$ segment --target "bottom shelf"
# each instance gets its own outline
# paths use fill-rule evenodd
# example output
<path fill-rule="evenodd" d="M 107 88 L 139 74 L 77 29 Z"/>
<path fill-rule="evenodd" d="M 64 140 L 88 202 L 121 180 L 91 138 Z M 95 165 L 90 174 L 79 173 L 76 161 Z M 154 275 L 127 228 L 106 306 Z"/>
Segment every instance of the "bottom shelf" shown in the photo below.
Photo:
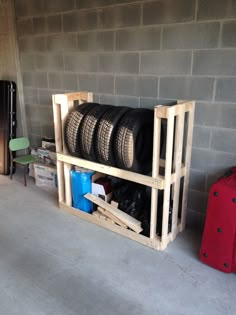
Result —
<path fill-rule="evenodd" d="M 152 239 L 143 235 L 138 234 L 132 231 L 119 226 L 116 224 L 114 224 L 99 218 L 83 211 L 81 211 L 65 204 L 64 202 L 60 202 L 59 205 L 60 208 L 71 214 L 81 218 L 87 221 L 105 228 L 126 237 L 130 239 L 157 250 L 164 250 L 169 242 L 173 241 L 172 233 L 168 233 L 168 238 L 165 242 L 161 241 L 160 237 L 156 236 L 156 238 Z M 181 228 L 178 228 L 178 233 L 180 229 Z"/>

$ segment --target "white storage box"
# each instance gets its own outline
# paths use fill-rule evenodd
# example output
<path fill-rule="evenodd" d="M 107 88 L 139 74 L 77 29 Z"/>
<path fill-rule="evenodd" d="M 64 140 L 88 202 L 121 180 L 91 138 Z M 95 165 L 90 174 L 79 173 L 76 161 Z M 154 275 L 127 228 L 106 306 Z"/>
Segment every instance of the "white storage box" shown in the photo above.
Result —
<path fill-rule="evenodd" d="M 40 187 L 44 189 L 56 192 L 57 190 L 57 170 L 55 166 L 50 166 L 39 163 L 34 163 L 35 182 L 36 186 Z"/>

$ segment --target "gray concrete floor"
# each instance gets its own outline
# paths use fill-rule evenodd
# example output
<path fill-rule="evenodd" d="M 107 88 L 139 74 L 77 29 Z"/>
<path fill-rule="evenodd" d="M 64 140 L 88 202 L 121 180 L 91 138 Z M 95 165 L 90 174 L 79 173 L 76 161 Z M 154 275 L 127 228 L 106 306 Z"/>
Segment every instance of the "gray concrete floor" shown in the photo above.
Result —
<path fill-rule="evenodd" d="M 209 315 L 236 314 L 236 305 L 234 299 L 236 295 L 236 274 L 224 274 L 201 264 L 198 259 L 198 254 L 200 243 L 199 235 L 190 231 L 185 232 L 163 252 L 158 252 L 65 213 L 58 210 L 55 196 L 34 186 L 32 180 L 26 189 L 22 183 L 22 178 L 16 177 L 11 181 L 6 177 L 0 176 L 0 315 L 7 315 L 73 315 L 94 315 L 128 314 L 141 315 L 158 314 L 197 315 L 204 314 Z"/>

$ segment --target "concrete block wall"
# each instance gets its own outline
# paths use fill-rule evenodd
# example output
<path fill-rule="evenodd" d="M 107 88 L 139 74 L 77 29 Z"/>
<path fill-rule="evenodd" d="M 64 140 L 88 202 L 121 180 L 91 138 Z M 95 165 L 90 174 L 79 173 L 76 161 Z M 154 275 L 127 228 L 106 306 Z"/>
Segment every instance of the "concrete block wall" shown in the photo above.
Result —
<path fill-rule="evenodd" d="M 118 105 L 127 105 L 135 107 L 153 107 L 161 98 L 163 102 L 175 99 L 196 99 L 196 110 L 192 156 L 189 199 L 189 222 L 198 226 L 202 225 L 207 203 L 207 196 L 210 185 L 228 167 L 236 164 L 236 62 L 236 5 L 235 0 L 83 0 L 15 0 L 18 37 L 29 130 L 33 144 L 38 144 L 42 135 L 53 136 L 53 125 L 51 95 L 60 92 L 80 90 L 94 91 L 96 101 Z"/>

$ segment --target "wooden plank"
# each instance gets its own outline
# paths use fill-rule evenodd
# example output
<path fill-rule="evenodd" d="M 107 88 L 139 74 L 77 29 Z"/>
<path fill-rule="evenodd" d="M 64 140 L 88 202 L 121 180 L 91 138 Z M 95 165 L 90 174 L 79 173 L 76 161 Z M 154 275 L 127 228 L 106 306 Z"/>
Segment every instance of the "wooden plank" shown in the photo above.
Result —
<path fill-rule="evenodd" d="M 84 92 L 74 92 L 74 93 L 56 94 L 55 95 L 55 99 L 56 103 L 61 104 L 65 98 L 69 101 L 77 101 L 81 100 L 85 102 L 89 101 L 88 100 L 88 94 L 90 94 L 90 100 L 91 98 L 92 93 Z"/>
<path fill-rule="evenodd" d="M 57 159 L 60 161 L 68 163 L 72 165 L 74 165 L 82 167 L 96 171 L 120 178 L 124 179 L 144 185 L 155 188 L 162 189 L 164 188 L 164 181 L 162 177 L 154 178 L 144 175 L 136 173 L 105 165 L 94 162 L 88 161 L 80 158 L 74 157 L 60 153 L 57 153 Z"/>
<path fill-rule="evenodd" d="M 64 96 L 61 100 L 60 106 L 61 108 L 61 132 L 62 136 L 63 152 L 65 154 L 69 153 L 68 152 L 65 142 L 64 129 L 65 122 L 68 114 L 73 108 L 73 101 L 68 101 L 68 97 L 69 96 L 65 95 Z M 64 175 L 65 195 L 65 200 L 67 205 L 70 206 L 72 205 L 72 201 L 71 182 L 71 175 L 70 173 L 71 169 L 71 165 L 68 163 L 64 163 Z"/>
<path fill-rule="evenodd" d="M 61 110 L 60 105 L 56 103 L 56 97 L 54 94 L 52 97 L 53 107 L 54 125 L 55 135 L 56 151 L 60 153 L 63 149 L 62 137 L 61 128 Z M 57 161 L 57 168 L 58 188 L 58 194 L 59 202 L 65 201 L 65 197 L 64 178 L 64 166 L 63 162 L 59 161 Z"/>
<path fill-rule="evenodd" d="M 162 230 L 161 239 L 163 243 L 167 242 L 168 228 L 169 217 L 170 197 L 171 176 L 172 168 L 172 156 L 173 146 L 174 124 L 174 117 L 172 114 L 172 116 L 168 118 L 167 125 L 167 133 L 166 152 L 166 156 L 165 177 L 165 186 L 163 204 Z"/>
<path fill-rule="evenodd" d="M 58 190 L 58 194 L 59 202 L 64 202 L 65 200 L 65 196 L 64 179 L 64 167 L 63 162 L 59 161 L 57 161 L 57 176 Z"/>
<path fill-rule="evenodd" d="M 126 237 L 132 240 L 157 250 L 163 250 L 164 248 L 161 242 L 159 237 L 154 238 L 156 239 L 151 239 L 145 236 L 132 231 L 133 230 L 126 229 L 116 224 L 110 224 L 112 223 L 106 221 L 87 213 L 66 205 L 65 203 L 61 202 L 59 205 L 61 209 L 62 209 L 68 213 L 83 219 L 91 223 L 95 224 Z"/>
<path fill-rule="evenodd" d="M 176 105 L 168 106 L 161 106 L 159 104 L 158 108 L 160 106 L 160 108 L 156 114 L 157 114 L 157 117 L 162 118 L 166 118 L 166 119 L 173 116 L 180 114 L 180 113 L 190 111 L 192 107 L 192 102 L 190 101 L 186 102 L 184 102 Z"/>
<path fill-rule="evenodd" d="M 119 225 L 125 228 L 127 228 L 127 225 L 125 224 L 115 216 L 111 213 L 100 207 L 98 207 L 98 210 L 113 221 Z"/>
<path fill-rule="evenodd" d="M 177 115 L 176 120 L 176 128 L 175 132 L 176 136 L 175 139 L 174 156 L 175 180 L 174 192 L 173 201 L 172 225 L 171 231 L 174 239 L 176 237 L 177 231 L 178 218 L 179 202 L 180 187 L 181 173 L 182 157 L 183 147 L 184 125 L 185 114 L 183 111 L 181 114 Z"/>
<path fill-rule="evenodd" d="M 189 184 L 190 166 L 191 160 L 192 144 L 192 140 L 193 130 L 194 120 L 195 102 L 190 102 L 192 103 L 192 107 L 188 115 L 188 124 L 187 139 L 185 157 L 186 173 L 184 181 L 183 194 L 182 206 L 181 217 L 181 231 L 185 230 L 186 220 L 187 203 L 188 189 Z"/>
<path fill-rule="evenodd" d="M 143 230 L 141 227 L 141 222 L 137 220 L 129 215 L 120 210 L 109 204 L 100 198 L 95 196 L 91 194 L 86 194 L 84 197 L 112 214 L 134 231 L 138 233 L 139 233 Z"/>
<path fill-rule="evenodd" d="M 155 107 L 154 116 L 154 126 L 153 147 L 153 152 L 152 173 L 152 177 L 156 179 L 159 175 L 160 157 L 160 151 L 161 131 L 161 119 L 157 117 L 156 112 L 158 111 L 158 107 Z M 158 189 L 154 188 L 152 188 L 151 195 L 151 208 L 150 229 L 150 238 L 153 239 L 156 237 L 157 218 L 158 204 Z"/>
<path fill-rule="evenodd" d="M 55 139 L 56 147 L 56 152 L 62 152 L 63 148 L 62 141 L 62 137 L 61 128 L 62 130 L 61 123 L 61 111 L 60 104 L 56 103 L 56 95 L 52 95 L 53 108 L 54 124 Z"/>

